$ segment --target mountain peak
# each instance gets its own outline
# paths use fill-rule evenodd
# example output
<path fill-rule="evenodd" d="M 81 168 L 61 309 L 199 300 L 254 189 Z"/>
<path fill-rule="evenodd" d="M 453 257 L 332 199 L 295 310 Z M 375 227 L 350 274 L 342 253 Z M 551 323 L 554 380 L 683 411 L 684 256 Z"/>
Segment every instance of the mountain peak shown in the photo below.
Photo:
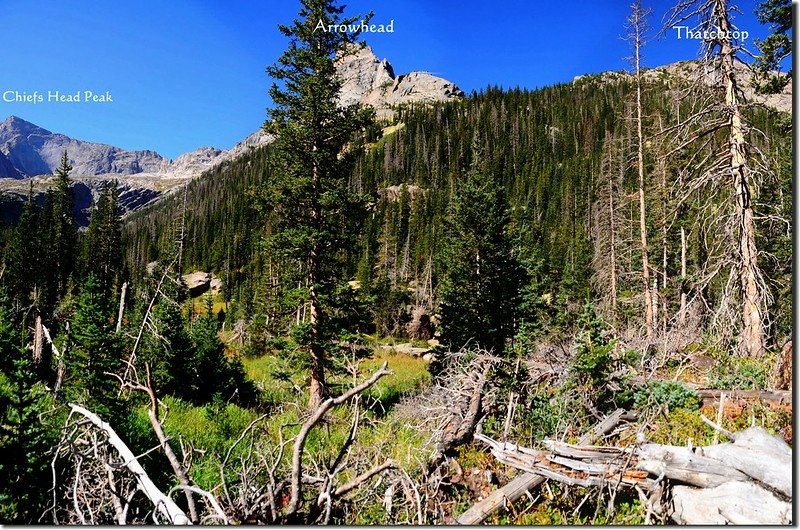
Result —
<path fill-rule="evenodd" d="M 454 83 L 426 72 L 413 72 L 396 76 L 392 66 L 386 59 L 380 60 L 369 46 L 363 46 L 346 56 L 337 58 L 337 71 L 343 80 L 339 101 L 344 105 L 359 103 L 372 106 L 379 111 L 379 115 L 391 114 L 390 106 L 414 102 L 436 102 L 462 98 L 465 94 Z"/>
<path fill-rule="evenodd" d="M 103 174 L 134 174 L 150 171 L 157 172 L 169 163 L 163 157 L 150 151 L 128 151 L 108 145 L 77 140 L 62 134 L 54 133 L 16 116 L 11 115 L 0 123 L 0 152 L 6 161 L 0 165 L 0 177 L 21 178 L 40 175 L 51 175 L 60 162 L 63 152 L 67 151 L 75 178 Z"/>
<path fill-rule="evenodd" d="M 15 133 L 20 134 L 29 134 L 33 133 L 44 134 L 52 134 L 51 132 L 21 118 L 14 115 L 10 115 L 0 123 L 0 144 L 7 140 L 5 138 L 6 135 Z"/>

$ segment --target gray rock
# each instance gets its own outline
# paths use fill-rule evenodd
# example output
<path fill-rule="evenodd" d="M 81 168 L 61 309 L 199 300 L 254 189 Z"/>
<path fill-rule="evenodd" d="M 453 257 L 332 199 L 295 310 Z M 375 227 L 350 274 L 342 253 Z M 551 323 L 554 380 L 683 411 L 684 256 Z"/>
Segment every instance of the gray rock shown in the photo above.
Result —
<path fill-rule="evenodd" d="M 18 178 L 52 174 L 59 165 L 64 151 L 67 151 L 73 169 L 72 174 L 78 176 L 104 174 L 122 174 L 127 175 L 145 172 L 161 172 L 169 166 L 168 160 L 152 151 L 130 151 L 104 144 L 85 142 L 71 138 L 62 134 L 54 133 L 14 116 L 10 116 L 0 124 L 0 150 L 15 168 L 17 175 L 11 175 L 9 171 L 0 173 L 0 176 Z"/>
<path fill-rule="evenodd" d="M 388 60 L 380 60 L 369 47 L 365 46 L 337 60 L 337 70 L 344 82 L 340 92 L 340 102 L 344 105 L 359 103 L 372 106 L 379 111 L 378 116 L 385 116 L 389 107 L 410 103 L 429 103 L 463 98 L 465 93 L 453 83 L 425 72 L 414 72 L 397 76 Z"/>

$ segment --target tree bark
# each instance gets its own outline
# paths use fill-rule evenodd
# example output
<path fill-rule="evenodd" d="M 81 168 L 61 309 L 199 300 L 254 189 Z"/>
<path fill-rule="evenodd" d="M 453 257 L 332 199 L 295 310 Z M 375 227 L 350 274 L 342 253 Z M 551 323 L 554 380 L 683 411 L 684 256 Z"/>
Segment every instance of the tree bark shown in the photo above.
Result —
<path fill-rule="evenodd" d="M 317 409 L 326 397 L 327 393 L 324 364 L 325 360 L 325 352 L 322 342 L 323 338 L 321 331 L 322 321 L 324 317 L 324 311 L 319 299 L 319 294 L 317 290 L 317 283 L 319 275 L 320 258 L 319 251 L 319 241 L 314 241 L 308 259 L 308 276 L 310 307 L 309 321 L 311 328 L 311 334 L 310 349 L 311 357 L 309 397 L 308 409 L 313 411 Z M 312 181 L 314 197 L 312 208 L 312 222 L 318 238 L 321 220 L 321 210 L 318 199 L 321 188 L 319 169 L 315 164 L 312 170 Z M 316 145 L 313 150 L 317 152 Z"/>
<path fill-rule="evenodd" d="M 739 272 L 742 295 L 742 326 L 739 348 L 741 354 L 753 357 L 765 354 L 764 323 L 761 311 L 762 297 L 759 281 L 760 273 L 758 268 L 754 221 L 749 180 L 749 169 L 747 159 L 747 144 L 745 138 L 745 129 L 738 101 L 738 87 L 735 70 L 735 50 L 730 39 L 731 28 L 726 0 L 717 0 L 715 7 L 720 36 L 722 76 L 725 90 L 725 102 L 730 114 L 729 144 L 730 168 L 736 195 L 736 213 L 738 229 Z"/>
<path fill-rule="evenodd" d="M 637 156 L 638 182 L 640 243 L 642 256 L 642 285 L 643 283 L 647 342 L 651 344 L 654 339 L 654 324 L 653 297 L 650 285 L 649 256 L 646 223 L 646 210 L 644 184 L 645 179 L 644 162 L 644 145 L 641 91 L 640 49 L 642 44 L 644 25 L 644 13 L 641 4 L 638 0 L 633 6 L 633 10 L 630 19 L 634 50 L 634 58 L 636 89 Z"/>

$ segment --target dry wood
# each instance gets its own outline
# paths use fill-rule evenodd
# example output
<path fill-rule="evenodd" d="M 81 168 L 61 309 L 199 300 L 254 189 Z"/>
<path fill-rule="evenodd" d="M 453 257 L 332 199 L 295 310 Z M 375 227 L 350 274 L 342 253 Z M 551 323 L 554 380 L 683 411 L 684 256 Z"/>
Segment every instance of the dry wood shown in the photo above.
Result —
<path fill-rule="evenodd" d="M 124 282 L 122 285 L 121 289 L 116 328 L 116 332 L 119 333 L 121 330 L 124 312 L 125 304 L 125 299 L 127 291 L 128 283 Z"/>
<path fill-rule="evenodd" d="M 650 444 L 627 448 L 609 447 L 584 447 L 558 442 L 547 442 L 548 451 L 536 451 L 493 440 L 481 435 L 475 437 L 490 446 L 495 457 L 501 462 L 512 467 L 573 486 L 619 487 L 624 486 L 634 487 L 654 514 L 652 506 L 661 505 L 660 513 L 671 516 L 676 522 L 690 524 L 728 523 L 741 524 L 784 524 L 790 521 L 792 490 L 792 450 L 786 443 L 758 426 L 736 433 L 725 433 L 735 441 L 700 447 L 681 447 Z M 671 493 L 673 501 L 669 511 L 663 509 L 664 504 L 653 497 L 668 499 Z M 664 487 L 674 483 L 688 485 L 674 488 L 674 492 L 666 492 Z M 492 507 L 500 503 L 494 496 Z M 662 478 L 669 478 L 670 482 L 662 483 Z"/>
<path fill-rule="evenodd" d="M 737 433 L 735 442 L 706 447 L 697 448 L 698 452 L 746 475 L 761 484 L 765 485 L 789 499 L 792 497 L 792 451 L 786 443 L 779 439 L 770 435 L 763 429 L 759 427 L 754 427 Z"/>
<path fill-rule="evenodd" d="M 683 447 L 662 446 L 657 444 L 647 444 L 636 450 L 639 458 L 637 467 L 658 477 L 662 476 L 688 484 L 704 488 L 714 487 L 733 480 L 747 481 L 746 475 L 716 460 L 695 453 L 691 448 Z"/>
<path fill-rule="evenodd" d="M 672 488 L 672 517 L 678 524 L 787 524 L 791 523 L 792 508 L 790 503 L 779 500 L 764 489 L 753 483 L 734 481 L 709 489 L 699 489 L 686 486 L 676 486 Z"/>
<path fill-rule="evenodd" d="M 69 404 L 70 410 L 84 417 L 96 427 L 105 433 L 109 443 L 114 447 L 122 458 L 125 467 L 133 473 L 141 490 L 153 504 L 154 508 L 167 518 L 170 524 L 179 525 L 191 524 L 189 519 L 173 500 L 158 489 L 141 466 L 133 453 L 108 423 L 104 422 L 94 413 L 84 408 L 74 404 Z"/>
<path fill-rule="evenodd" d="M 703 406 L 710 405 L 718 403 L 723 393 L 726 400 L 749 399 L 757 399 L 765 402 L 777 404 L 790 404 L 794 401 L 792 391 L 772 390 L 731 390 L 709 389 L 698 388 L 694 390 L 699 394 Z"/>
<path fill-rule="evenodd" d="M 373 373 L 371 377 L 338 397 L 328 399 L 321 403 L 303 425 L 294 443 L 292 456 L 291 497 L 286 515 L 292 516 L 298 512 L 302 494 L 302 455 L 307 437 L 310 432 L 324 417 L 331 408 L 346 402 L 375 384 L 381 377 L 392 374 L 385 361 L 381 368 Z"/>
<path fill-rule="evenodd" d="M 514 502 L 523 496 L 531 489 L 542 484 L 547 479 L 540 474 L 527 472 L 511 481 L 471 507 L 456 519 L 457 523 L 463 525 L 475 525 L 479 524 L 508 503 Z M 582 436 L 579 442 L 580 445 L 589 445 L 612 430 L 621 420 L 626 412 L 624 409 L 618 409 L 596 425 L 587 433 Z"/>

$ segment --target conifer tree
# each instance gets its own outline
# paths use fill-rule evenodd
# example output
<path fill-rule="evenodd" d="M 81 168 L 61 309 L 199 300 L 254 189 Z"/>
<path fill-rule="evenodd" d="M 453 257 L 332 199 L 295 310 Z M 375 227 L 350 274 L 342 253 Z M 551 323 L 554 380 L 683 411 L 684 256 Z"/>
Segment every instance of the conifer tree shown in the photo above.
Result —
<path fill-rule="evenodd" d="M 755 65 L 759 90 L 764 93 L 778 93 L 793 80 L 791 67 L 787 76 L 773 76 L 772 72 L 780 69 L 780 63 L 791 56 L 793 47 L 791 33 L 793 25 L 792 16 L 792 0 L 762 0 L 756 11 L 758 20 L 763 24 L 769 24 L 772 31 L 763 41 L 757 40 L 756 44 L 761 53 L 757 56 Z"/>
<path fill-rule="evenodd" d="M 510 220 L 503 188 L 481 168 L 482 159 L 476 136 L 473 140 L 473 152 L 471 165 L 464 181 L 460 183 L 450 204 L 445 229 L 445 239 L 440 258 L 443 277 L 440 287 L 441 334 L 444 344 L 456 349 L 470 342 L 499 354 L 504 352 L 506 339 L 514 335 L 515 311 L 521 280 L 521 270 L 513 255 L 508 230 Z"/>
<path fill-rule="evenodd" d="M 152 375 L 152 381 L 158 394 L 166 393 L 185 398 L 189 398 L 197 394 L 198 386 L 198 369 L 196 356 L 185 318 L 182 313 L 180 304 L 185 297 L 185 288 L 168 277 L 161 287 L 160 297 L 153 309 L 150 319 L 150 325 L 141 350 L 136 359 L 142 373 L 145 373 L 145 364 L 149 365 Z"/>
<path fill-rule="evenodd" d="M 235 397 L 238 402 L 246 402 L 253 398 L 253 390 L 247 381 L 242 363 L 237 359 L 228 359 L 225 354 L 225 347 L 219 337 L 217 327 L 218 321 L 213 312 L 213 300 L 210 295 L 205 298 L 205 312 L 194 321 L 191 331 L 191 335 L 194 343 L 197 361 L 199 382 L 197 386 L 197 394 L 193 400 L 200 403 L 209 402 L 217 396 L 224 401 L 228 401 Z"/>
<path fill-rule="evenodd" d="M 335 60 L 354 51 L 359 33 L 330 32 L 318 29 L 319 25 L 327 26 L 354 23 L 358 18 L 341 18 L 344 9 L 332 0 L 303 0 L 298 19 L 290 25 L 279 25 L 280 32 L 290 39 L 289 47 L 275 64 L 266 69 L 276 81 L 269 91 L 274 104 L 265 128 L 275 135 L 275 175 L 268 194 L 274 217 L 278 220 L 269 243 L 272 251 L 304 269 L 310 306 L 309 331 L 305 345 L 310 354 L 310 408 L 315 408 L 327 394 L 325 380 L 326 350 L 330 345 L 331 334 L 326 323 L 327 312 L 337 284 L 343 280 L 342 260 L 353 243 L 353 236 L 358 233 L 358 221 L 365 211 L 366 197 L 348 190 L 348 180 L 360 142 L 358 137 L 371 121 L 373 113 L 357 105 L 340 106 L 338 96 L 342 82 L 336 74 Z"/>
<path fill-rule="evenodd" d="M 33 199 L 32 183 L 31 188 L 20 218 L 13 230 L 7 247 L 4 252 L 5 280 L 9 295 L 15 303 L 16 307 L 20 308 L 30 302 L 31 294 L 35 292 L 42 266 L 41 254 L 39 244 L 40 219 L 41 215 L 40 209 Z"/>
<path fill-rule="evenodd" d="M 53 440 L 55 431 L 48 426 L 46 413 L 51 403 L 45 387 L 37 381 L 20 326 L 12 321 L 7 298 L 0 291 L 0 455 L 0 520 L 5 524 L 37 524 L 48 500 L 47 482 L 50 474 L 47 452 Z"/>
<path fill-rule="evenodd" d="M 84 276 L 91 274 L 95 277 L 101 288 L 110 293 L 122 268 L 121 219 L 118 202 L 119 193 L 116 183 L 105 185 L 99 196 L 91 215 L 89 226 L 83 239 L 83 248 L 81 262 Z"/>
<path fill-rule="evenodd" d="M 90 274 L 84 284 L 77 302 L 76 312 L 71 322 L 70 331 L 71 346 L 67 351 L 66 363 L 68 383 L 74 393 L 87 393 L 90 407 L 100 416 L 113 424 L 121 419 L 124 412 L 124 405 L 118 397 L 119 383 L 111 374 L 118 374 L 122 366 L 122 341 L 120 335 L 116 333 L 113 321 L 113 309 L 108 293 L 97 278 Z"/>
<path fill-rule="evenodd" d="M 66 293 L 69 278 L 74 269 L 77 255 L 78 228 L 74 213 L 75 198 L 71 180 L 69 176 L 72 169 L 66 150 L 64 152 L 60 164 L 55 173 L 56 185 L 48 190 L 42 220 L 44 235 L 42 240 L 43 260 L 46 264 L 44 279 L 45 287 L 43 313 L 49 313 Z"/>

